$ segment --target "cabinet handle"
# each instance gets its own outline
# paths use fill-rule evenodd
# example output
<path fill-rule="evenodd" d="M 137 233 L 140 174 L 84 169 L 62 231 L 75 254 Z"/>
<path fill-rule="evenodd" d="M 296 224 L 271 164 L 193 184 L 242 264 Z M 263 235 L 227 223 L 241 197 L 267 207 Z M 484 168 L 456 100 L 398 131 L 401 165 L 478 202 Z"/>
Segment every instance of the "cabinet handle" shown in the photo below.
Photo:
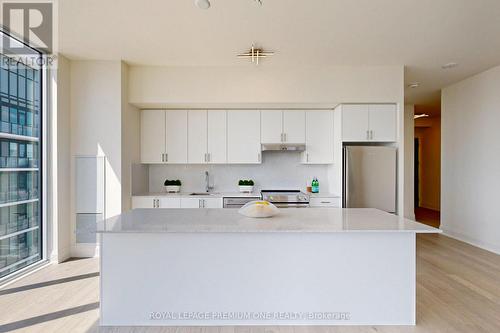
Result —
<path fill-rule="evenodd" d="M 283 137 L 283 133 L 281 133 L 280 137 L 282 143 L 284 141 Z"/>
<path fill-rule="evenodd" d="M 204 156 L 204 162 L 207 162 L 207 153 L 205 153 Z"/>
<path fill-rule="evenodd" d="M 211 153 L 207 153 L 207 156 L 208 162 L 211 162 Z"/>
<path fill-rule="evenodd" d="M 287 137 L 286 133 L 283 133 L 283 142 L 286 142 L 287 141 Z"/>
<path fill-rule="evenodd" d="M 205 207 L 205 199 L 201 200 L 203 201 L 202 206 L 204 209 Z"/>
<path fill-rule="evenodd" d="M 162 153 L 161 156 L 161 161 L 164 162 L 164 153 Z"/>
<path fill-rule="evenodd" d="M 309 153 L 306 153 L 306 162 L 309 162 Z"/>
<path fill-rule="evenodd" d="M 373 130 L 370 130 L 370 139 L 373 140 Z"/>
<path fill-rule="evenodd" d="M 261 153 L 258 153 L 258 162 L 261 162 Z"/>
<path fill-rule="evenodd" d="M 369 130 L 367 130 L 366 133 L 366 138 L 368 141 L 370 137 L 369 134 Z"/>

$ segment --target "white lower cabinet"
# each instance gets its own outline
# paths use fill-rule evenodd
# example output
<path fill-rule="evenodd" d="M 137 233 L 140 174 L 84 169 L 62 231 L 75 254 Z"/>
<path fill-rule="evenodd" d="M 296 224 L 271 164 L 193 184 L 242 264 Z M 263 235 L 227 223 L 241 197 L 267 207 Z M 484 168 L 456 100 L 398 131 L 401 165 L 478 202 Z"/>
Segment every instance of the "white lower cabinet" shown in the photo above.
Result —
<path fill-rule="evenodd" d="M 221 198 L 193 198 L 189 197 L 191 198 L 181 198 L 181 200 L 180 204 L 181 208 L 223 208 L 223 199 Z"/>
<path fill-rule="evenodd" d="M 132 199 L 132 209 L 145 208 L 181 208 L 181 198 L 156 197 L 146 196 L 133 196 Z"/>
<path fill-rule="evenodd" d="M 341 199 L 338 197 L 312 197 L 314 198 L 310 198 L 310 201 L 309 206 L 313 208 L 316 207 L 324 207 L 337 208 L 341 208 Z"/>

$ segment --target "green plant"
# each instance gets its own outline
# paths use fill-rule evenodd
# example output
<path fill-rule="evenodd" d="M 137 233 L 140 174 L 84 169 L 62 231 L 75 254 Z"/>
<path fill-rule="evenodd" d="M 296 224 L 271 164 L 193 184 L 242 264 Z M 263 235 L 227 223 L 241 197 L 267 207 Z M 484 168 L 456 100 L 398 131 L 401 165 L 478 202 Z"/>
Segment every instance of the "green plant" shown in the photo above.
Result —
<path fill-rule="evenodd" d="M 164 185 L 167 186 L 181 186 L 181 184 L 182 184 L 180 180 L 167 180 L 169 179 L 165 180 Z"/>
<path fill-rule="evenodd" d="M 254 181 L 252 180 L 239 180 L 238 185 L 241 186 L 254 186 Z"/>

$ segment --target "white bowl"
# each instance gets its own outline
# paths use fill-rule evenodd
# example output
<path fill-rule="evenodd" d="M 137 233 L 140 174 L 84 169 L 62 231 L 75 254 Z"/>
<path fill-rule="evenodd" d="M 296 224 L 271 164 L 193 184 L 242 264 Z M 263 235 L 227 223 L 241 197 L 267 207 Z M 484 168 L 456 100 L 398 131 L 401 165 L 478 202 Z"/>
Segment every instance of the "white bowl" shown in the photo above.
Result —
<path fill-rule="evenodd" d="M 179 193 L 180 191 L 181 186 L 173 185 L 168 185 L 170 186 L 165 186 L 165 189 L 167 193 Z"/>
<path fill-rule="evenodd" d="M 253 192 L 253 190 L 254 186 L 246 185 L 240 185 L 239 187 L 239 191 L 242 193 L 249 193 Z"/>

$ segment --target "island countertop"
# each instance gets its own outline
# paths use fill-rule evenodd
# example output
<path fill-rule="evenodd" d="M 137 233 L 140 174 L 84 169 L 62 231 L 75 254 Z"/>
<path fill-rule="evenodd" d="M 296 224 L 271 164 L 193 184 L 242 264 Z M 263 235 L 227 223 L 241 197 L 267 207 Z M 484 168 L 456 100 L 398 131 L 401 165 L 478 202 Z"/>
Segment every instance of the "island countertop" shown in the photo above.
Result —
<path fill-rule="evenodd" d="M 398 216 L 375 209 L 359 208 L 289 208 L 281 209 L 279 215 L 269 218 L 250 218 L 240 215 L 237 209 L 137 209 L 109 218 L 98 224 L 97 233 L 103 233 L 224 233 L 261 232 L 326 233 L 349 232 L 402 232 L 425 233 L 439 233 L 441 230 Z"/>

